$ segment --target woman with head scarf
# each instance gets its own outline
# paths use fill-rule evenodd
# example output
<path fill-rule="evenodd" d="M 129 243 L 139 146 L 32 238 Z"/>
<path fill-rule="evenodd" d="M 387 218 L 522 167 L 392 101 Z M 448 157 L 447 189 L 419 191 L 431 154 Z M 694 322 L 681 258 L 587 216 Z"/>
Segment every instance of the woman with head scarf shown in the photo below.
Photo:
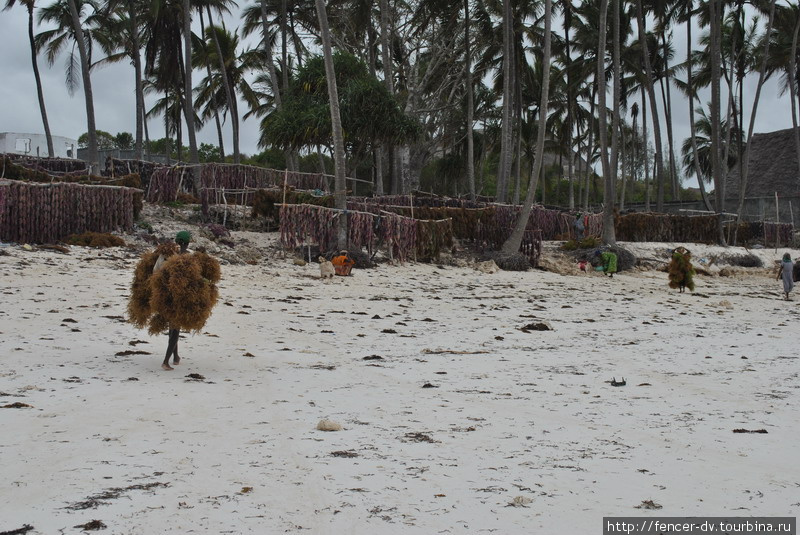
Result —
<path fill-rule="evenodd" d="M 794 265 L 788 252 L 783 255 L 782 261 L 780 263 L 777 275 L 778 280 L 783 280 L 784 300 L 790 300 L 789 294 L 793 288 L 794 284 L 793 275 L 793 269 Z"/>

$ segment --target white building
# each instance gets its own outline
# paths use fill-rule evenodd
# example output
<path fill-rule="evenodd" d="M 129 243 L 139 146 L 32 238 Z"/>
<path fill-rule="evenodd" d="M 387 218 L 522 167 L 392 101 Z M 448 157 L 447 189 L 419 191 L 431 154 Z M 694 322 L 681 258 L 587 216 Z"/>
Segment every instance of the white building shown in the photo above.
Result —
<path fill-rule="evenodd" d="M 46 136 L 42 134 L 0 132 L 0 154 L 2 153 L 26 155 L 36 157 L 47 157 L 48 155 Z M 54 156 L 61 158 L 77 158 L 77 140 L 59 136 L 52 136 Z"/>

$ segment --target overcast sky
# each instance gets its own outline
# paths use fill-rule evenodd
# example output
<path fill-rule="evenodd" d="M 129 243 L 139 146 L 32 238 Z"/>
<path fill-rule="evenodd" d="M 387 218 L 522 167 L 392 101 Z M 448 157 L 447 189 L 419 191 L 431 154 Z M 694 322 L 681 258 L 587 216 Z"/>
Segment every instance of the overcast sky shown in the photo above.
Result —
<path fill-rule="evenodd" d="M 43 129 L 37 101 L 36 89 L 31 67 L 30 49 L 27 33 L 27 10 L 17 5 L 9 11 L 0 11 L 0 71 L 3 76 L 0 86 L 0 132 L 42 133 Z M 115 134 L 122 131 L 134 132 L 135 102 L 133 88 L 133 68 L 129 64 L 121 63 L 96 69 L 92 74 L 94 101 L 97 128 Z M 64 57 L 59 58 L 51 68 L 44 59 L 40 54 L 39 63 L 44 88 L 45 100 L 52 134 L 75 138 L 86 131 L 86 115 L 82 88 L 70 97 L 65 85 Z M 766 132 L 792 127 L 788 94 L 778 97 L 778 83 L 777 78 L 765 84 L 758 110 L 755 132 Z M 688 105 L 677 91 L 673 89 L 672 102 L 674 112 L 675 146 L 678 153 L 681 141 L 689 136 Z M 258 119 L 250 119 L 241 123 L 240 143 L 242 152 L 250 154 L 258 152 Z M 198 142 L 217 143 L 217 135 L 212 121 L 198 133 Z M 685 59 L 685 30 L 679 27 L 675 36 L 676 60 Z M 751 109 L 757 81 L 756 76 L 751 76 L 746 83 L 744 98 L 747 110 Z M 164 137 L 163 120 L 151 120 L 148 124 L 151 139 Z M 230 17 L 227 22 L 229 30 L 241 24 L 235 17 Z M 225 125 L 227 153 L 231 147 L 229 125 Z M 243 46 L 254 46 L 254 40 L 243 41 Z M 203 75 L 195 70 L 194 80 L 199 81 Z M 703 103 L 711 99 L 707 93 L 703 98 Z M 663 136 L 666 151 L 666 132 Z M 699 30 L 693 35 L 699 37 Z"/>

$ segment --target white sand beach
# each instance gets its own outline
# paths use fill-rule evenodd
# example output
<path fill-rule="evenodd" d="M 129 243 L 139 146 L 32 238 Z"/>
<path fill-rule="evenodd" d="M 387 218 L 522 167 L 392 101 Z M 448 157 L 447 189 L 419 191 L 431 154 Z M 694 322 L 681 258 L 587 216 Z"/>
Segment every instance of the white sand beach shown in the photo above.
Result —
<path fill-rule="evenodd" d="M 152 337 L 125 322 L 127 296 L 139 250 L 72 248 L 69 254 L 10 245 L 1 249 L 0 406 L 21 402 L 31 407 L 0 409 L 0 532 L 33 525 L 32 534 L 78 533 L 86 522 L 101 520 L 113 534 L 183 533 L 600 533 L 602 516 L 684 515 L 795 516 L 800 506 L 797 462 L 799 389 L 797 339 L 800 300 L 782 301 L 780 283 L 764 269 L 740 270 L 733 277 L 697 276 L 695 294 L 669 290 L 664 272 L 635 270 L 609 278 L 596 274 L 566 276 L 538 270 L 484 274 L 467 267 L 423 264 L 387 265 L 322 282 L 317 265 L 297 266 L 287 257 L 262 258 L 256 265 L 224 263 L 219 302 L 202 333 L 180 338 L 181 363 L 171 372 L 160 369 L 167 335 Z M 277 236 L 240 232 L 233 239 L 263 247 Z M 638 256 L 653 256 L 671 244 L 629 244 Z M 317 431 L 323 417 L 340 424 L 341 432 Z M 698 260 L 716 254 L 714 248 L 689 245 Z M 756 251 L 771 266 L 785 249 Z M 546 322 L 552 331 L 520 330 L 528 324 Z M 181 224 L 165 223 L 161 229 L 166 235 Z M 736 428 L 767 433 L 733 433 Z"/>

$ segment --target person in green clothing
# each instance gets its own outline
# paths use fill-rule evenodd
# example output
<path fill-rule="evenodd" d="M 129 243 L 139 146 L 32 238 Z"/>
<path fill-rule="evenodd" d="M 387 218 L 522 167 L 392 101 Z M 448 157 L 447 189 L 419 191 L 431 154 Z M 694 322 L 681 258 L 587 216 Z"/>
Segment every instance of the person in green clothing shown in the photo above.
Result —
<path fill-rule="evenodd" d="M 617 255 L 611 251 L 603 251 L 597 250 L 595 253 L 595 257 L 599 259 L 599 263 L 595 269 L 602 272 L 606 275 L 613 278 L 613 274 L 617 272 Z"/>

